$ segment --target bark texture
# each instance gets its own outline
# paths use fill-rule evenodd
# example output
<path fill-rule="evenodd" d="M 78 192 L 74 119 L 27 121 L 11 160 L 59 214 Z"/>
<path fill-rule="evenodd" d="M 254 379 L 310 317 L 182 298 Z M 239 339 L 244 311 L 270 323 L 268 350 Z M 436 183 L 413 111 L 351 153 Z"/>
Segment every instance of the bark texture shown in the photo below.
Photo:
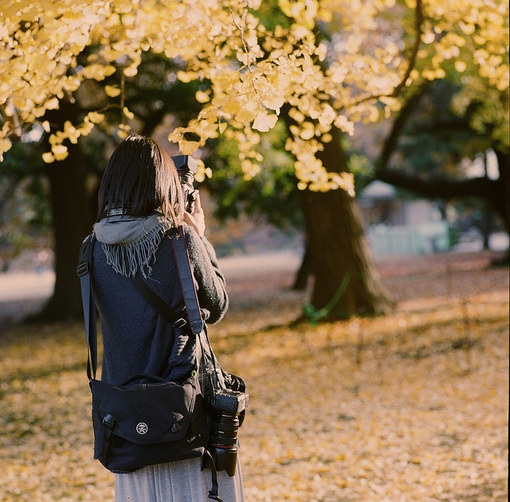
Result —
<path fill-rule="evenodd" d="M 365 238 L 361 213 L 356 201 L 346 191 L 338 189 L 327 192 L 314 192 L 306 190 L 303 195 L 303 205 L 308 245 L 310 273 L 314 280 L 311 303 L 315 309 L 325 309 L 326 319 L 334 319 L 347 318 L 353 315 L 372 315 L 384 313 L 391 309 L 393 304 L 373 261 Z M 340 132 L 334 129 L 332 142 L 324 144 L 324 150 L 318 155 L 329 172 L 340 172 L 346 170 L 346 158 L 340 142 Z"/>
<path fill-rule="evenodd" d="M 55 270 L 56 280 L 53 294 L 48 303 L 37 318 L 47 320 L 58 320 L 80 318 L 82 313 L 80 286 L 76 271 L 79 251 L 82 241 L 91 230 L 91 224 L 90 209 L 87 198 L 86 187 L 87 168 L 85 159 L 78 145 L 69 145 L 69 156 L 65 159 L 48 165 L 53 226 L 55 243 Z M 53 113 L 51 117 L 53 123 L 58 127 L 74 113 L 72 105 L 61 104 L 61 108 Z"/>

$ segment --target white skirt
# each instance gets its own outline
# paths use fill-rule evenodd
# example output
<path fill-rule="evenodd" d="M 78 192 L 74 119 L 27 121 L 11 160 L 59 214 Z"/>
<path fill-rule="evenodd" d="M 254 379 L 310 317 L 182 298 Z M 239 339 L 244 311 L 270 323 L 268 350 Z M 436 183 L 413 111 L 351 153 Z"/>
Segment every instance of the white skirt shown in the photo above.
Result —
<path fill-rule="evenodd" d="M 210 469 L 201 470 L 202 458 L 194 458 L 186 460 L 148 466 L 131 473 L 115 474 L 115 502 L 210 502 L 208 495 L 212 486 Z M 243 484 L 240 464 L 238 458 L 235 477 L 231 477 L 224 471 L 218 472 L 219 497 L 225 502 L 244 502 Z"/>

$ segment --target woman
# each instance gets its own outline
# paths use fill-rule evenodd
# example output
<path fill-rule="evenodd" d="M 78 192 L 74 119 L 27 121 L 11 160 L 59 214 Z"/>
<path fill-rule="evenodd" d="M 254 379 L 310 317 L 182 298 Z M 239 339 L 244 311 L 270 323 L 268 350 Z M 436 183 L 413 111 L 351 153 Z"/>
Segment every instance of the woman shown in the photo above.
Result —
<path fill-rule="evenodd" d="M 186 239 L 198 297 L 204 321 L 214 323 L 222 318 L 228 307 L 224 278 L 219 270 L 214 250 L 204 236 L 205 226 L 204 213 L 197 197 L 192 214 L 184 211 L 185 204 L 178 174 L 168 153 L 154 139 L 133 135 L 125 139 L 114 151 L 107 165 L 99 191 L 98 221 L 93 228 L 99 245 L 95 246 L 93 262 L 93 280 L 97 306 L 100 313 L 103 342 L 102 380 L 117 386 L 135 374 L 149 374 L 167 377 L 175 370 L 174 353 L 182 335 L 175 332 L 176 342 L 171 344 L 173 327 L 148 304 L 127 278 L 139 272 L 154 291 L 175 311 L 180 311 L 184 306 L 170 239 L 174 229 L 182 225 Z M 149 466 L 131 473 L 115 475 L 115 502 L 200 502 L 208 500 L 210 473 L 201 470 L 202 458 L 187 460 Z M 224 471 L 218 473 L 221 498 L 226 502 L 244 500 L 239 465 L 236 476 L 230 478 Z"/>

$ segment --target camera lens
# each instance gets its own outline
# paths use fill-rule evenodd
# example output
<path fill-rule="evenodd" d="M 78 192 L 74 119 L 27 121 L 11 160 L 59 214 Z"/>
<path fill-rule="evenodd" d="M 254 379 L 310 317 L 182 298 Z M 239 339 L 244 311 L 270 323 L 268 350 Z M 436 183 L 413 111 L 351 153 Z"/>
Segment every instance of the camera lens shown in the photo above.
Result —
<path fill-rule="evenodd" d="M 238 441 L 237 437 L 239 425 L 239 419 L 237 414 L 230 414 L 222 410 L 218 415 L 215 416 L 211 425 L 211 429 L 208 449 L 211 453 L 215 461 L 215 466 L 218 471 L 225 470 L 231 477 L 235 475 L 237 454 Z"/>
<path fill-rule="evenodd" d="M 175 166 L 181 183 L 186 203 L 186 212 L 192 213 L 195 199 L 197 198 L 198 192 L 194 187 L 194 174 L 196 174 L 198 169 L 197 161 L 187 155 L 178 155 L 172 157 Z"/>

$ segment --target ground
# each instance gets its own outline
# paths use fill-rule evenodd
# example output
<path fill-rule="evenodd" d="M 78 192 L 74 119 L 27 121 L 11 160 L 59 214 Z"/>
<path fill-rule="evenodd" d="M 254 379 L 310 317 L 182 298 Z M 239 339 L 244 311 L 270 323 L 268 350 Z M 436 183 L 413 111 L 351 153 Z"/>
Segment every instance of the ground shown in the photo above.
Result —
<path fill-rule="evenodd" d="M 322 324 L 294 323 L 306 294 L 289 291 L 293 270 L 289 267 L 228 271 L 231 310 L 220 324 L 210 327 L 211 340 L 224 368 L 243 377 L 248 383 L 251 407 L 240 433 L 240 450 L 247 501 L 387 502 L 416 501 L 485 502 L 507 500 L 508 338 L 508 268 L 489 268 L 491 253 L 468 254 L 448 254 L 380 262 L 379 267 L 384 280 L 397 302 L 396 311 L 386 316 Z M 47 501 L 112 500 L 113 476 L 91 458 L 90 398 L 85 373 L 84 332 L 80 323 L 8 327 L 0 337 L 0 501 Z"/>

